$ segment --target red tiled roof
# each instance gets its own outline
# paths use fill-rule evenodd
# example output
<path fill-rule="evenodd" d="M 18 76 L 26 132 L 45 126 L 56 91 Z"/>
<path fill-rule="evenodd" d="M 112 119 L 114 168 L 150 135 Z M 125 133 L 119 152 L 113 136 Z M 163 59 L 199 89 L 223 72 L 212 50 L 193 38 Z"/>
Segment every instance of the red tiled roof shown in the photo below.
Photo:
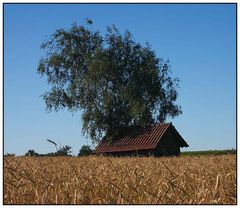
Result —
<path fill-rule="evenodd" d="M 163 124 L 164 123 L 159 123 L 154 125 L 153 125 L 148 128 L 144 129 L 141 129 L 137 134 L 133 135 L 126 136 L 113 141 L 112 143 L 109 143 L 106 138 L 103 138 L 100 142 L 96 148 L 96 153 L 111 152 L 131 151 L 135 150 L 154 149 L 158 144 L 158 143 L 168 128 L 171 126 L 175 129 L 171 123 L 167 123 Z M 187 144 L 179 134 L 181 142 L 183 142 L 183 146 L 188 146 Z"/>

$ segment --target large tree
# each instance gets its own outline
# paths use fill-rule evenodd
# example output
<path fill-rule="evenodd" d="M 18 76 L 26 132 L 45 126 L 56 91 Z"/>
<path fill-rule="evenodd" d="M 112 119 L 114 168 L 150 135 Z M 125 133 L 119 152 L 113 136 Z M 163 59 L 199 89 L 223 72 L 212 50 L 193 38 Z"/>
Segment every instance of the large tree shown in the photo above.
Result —
<path fill-rule="evenodd" d="M 115 26 L 107 27 L 105 35 L 101 35 L 100 32 L 92 29 L 92 21 L 87 19 L 87 24 L 83 26 L 79 26 L 75 23 L 69 30 L 63 29 L 58 30 L 41 46 L 46 52 L 46 56 L 41 59 L 37 71 L 42 75 L 46 75 L 48 79 L 48 83 L 52 86 L 51 90 L 43 94 L 43 98 L 46 104 L 46 109 L 49 111 L 65 108 L 72 112 L 82 109 L 83 132 L 87 133 L 93 141 L 97 141 L 104 135 L 110 139 L 115 137 L 124 133 L 128 127 L 136 126 L 140 127 L 144 127 L 155 122 L 164 122 L 168 116 L 173 118 L 181 113 L 181 107 L 175 104 L 177 97 L 177 88 L 179 80 L 171 76 L 169 61 L 158 58 L 147 42 L 144 46 L 135 41 L 128 30 L 122 35 Z"/>

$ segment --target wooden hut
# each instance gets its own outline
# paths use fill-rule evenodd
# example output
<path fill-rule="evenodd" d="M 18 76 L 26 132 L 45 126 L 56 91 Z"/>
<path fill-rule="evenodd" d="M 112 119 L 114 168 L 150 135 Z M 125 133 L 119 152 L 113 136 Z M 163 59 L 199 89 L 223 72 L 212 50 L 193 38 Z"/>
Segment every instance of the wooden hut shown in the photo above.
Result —
<path fill-rule="evenodd" d="M 157 123 L 146 128 L 134 130 L 129 130 L 127 135 L 114 139 L 110 142 L 104 137 L 99 143 L 96 148 L 96 154 L 103 154 L 116 156 L 133 155 L 143 155 L 166 156 L 176 156 L 180 154 L 180 147 L 187 147 L 189 146 L 186 142 L 171 123 Z"/>

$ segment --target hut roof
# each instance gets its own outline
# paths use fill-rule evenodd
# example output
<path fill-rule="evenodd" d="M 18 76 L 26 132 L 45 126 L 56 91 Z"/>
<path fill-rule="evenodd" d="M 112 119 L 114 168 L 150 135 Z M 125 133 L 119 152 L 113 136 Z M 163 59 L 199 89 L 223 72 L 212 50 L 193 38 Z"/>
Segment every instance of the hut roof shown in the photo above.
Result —
<path fill-rule="evenodd" d="M 111 142 L 110 142 L 104 137 L 97 146 L 96 149 L 96 153 L 113 152 L 120 152 L 149 149 L 155 149 L 163 136 L 167 129 L 171 128 L 175 131 L 178 138 L 180 142 L 180 146 L 183 147 L 188 147 L 188 145 L 175 128 L 172 124 L 173 123 L 158 123 L 153 125 L 152 125 L 147 128 L 143 128 L 138 130 L 130 131 L 127 136 L 124 136 L 120 138 L 116 139 Z"/>

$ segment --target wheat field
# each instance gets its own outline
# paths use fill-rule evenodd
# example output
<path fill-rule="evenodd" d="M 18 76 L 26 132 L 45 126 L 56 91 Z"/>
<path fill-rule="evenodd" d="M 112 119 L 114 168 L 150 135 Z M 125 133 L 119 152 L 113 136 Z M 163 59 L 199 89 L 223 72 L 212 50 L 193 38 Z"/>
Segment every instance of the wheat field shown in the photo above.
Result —
<path fill-rule="evenodd" d="M 237 204 L 236 183 L 236 155 L 219 155 L 217 156 L 195 156 L 163 157 L 159 158 L 151 157 L 118 157 L 120 158 L 98 156 L 82 157 L 4 157 L 4 204 Z"/>

